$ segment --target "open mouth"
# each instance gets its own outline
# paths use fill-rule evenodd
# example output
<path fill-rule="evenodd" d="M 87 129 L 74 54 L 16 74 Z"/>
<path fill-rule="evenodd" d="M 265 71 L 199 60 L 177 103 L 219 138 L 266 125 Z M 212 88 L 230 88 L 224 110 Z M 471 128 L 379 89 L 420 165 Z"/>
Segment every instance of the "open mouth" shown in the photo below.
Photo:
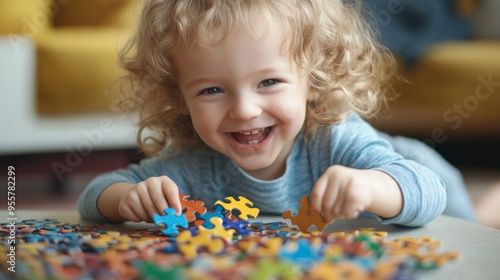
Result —
<path fill-rule="evenodd" d="M 269 135 L 273 128 L 273 126 L 269 126 L 271 127 L 262 128 L 249 131 L 245 131 L 235 132 L 230 133 L 233 138 L 238 142 L 242 144 L 253 145 L 257 144 L 263 141 Z"/>

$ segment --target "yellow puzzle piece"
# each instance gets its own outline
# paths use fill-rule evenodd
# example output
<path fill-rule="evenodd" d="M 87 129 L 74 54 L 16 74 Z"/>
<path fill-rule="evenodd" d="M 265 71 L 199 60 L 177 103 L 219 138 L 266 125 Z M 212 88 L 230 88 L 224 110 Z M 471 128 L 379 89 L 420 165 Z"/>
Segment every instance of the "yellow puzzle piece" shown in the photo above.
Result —
<path fill-rule="evenodd" d="M 254 218 L 256 218 L 260 210 L 257 208 L 253 208 L 249 207 L 254 205 L 252 202 L 246 198 L 242 196 L 239 196 L 237 201 L 234 197 L 226 197 L 225 200 L 230 202 L 223 202 L 219 200 L 215 202 L 215 205 L 221 205 L 225 210 L 230 211 L 234 210 L 235 209 L 239 211 L 241 213 L 237 216 L 244 221 L 248 220 L 248 216 L 250 216 Z"/>

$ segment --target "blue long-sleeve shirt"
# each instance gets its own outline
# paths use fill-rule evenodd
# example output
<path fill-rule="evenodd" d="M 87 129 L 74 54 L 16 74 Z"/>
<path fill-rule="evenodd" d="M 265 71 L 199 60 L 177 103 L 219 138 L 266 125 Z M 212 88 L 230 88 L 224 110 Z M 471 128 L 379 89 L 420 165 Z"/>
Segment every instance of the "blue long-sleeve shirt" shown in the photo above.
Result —
<path fill-rule="evenodd" d="M 298 209 L 301 196 L 310 193 L 316 181 L 330 165 L 341 165 L 358 169 L 375 169 L 386 173 L 395 179 L 401 189 L 403 197 L 403 208 L 399 215 L 390 219 L 383 219 L 374 215 L 378 219 L 385 224 L 393 223 L 407 226 L 418 226 L 426 224 L 442 213 L 446 205 L 446 196 L 445 187 L 441 179 L 431 170 L 394 152 L 390 143 L 378 136 L 375 130 L 358 116 L 354 114 L 339 124 L 321 127 L 315 138 L 309 139 L 305 143 L 303 133 L 299 134 L 287 159 L 285 173 L 279 178 L 267 181 L 253 178 L 240 168 L 228 157 L 210 148 L 190 149 L 175 156 L 166 158 L 158 157 L 145 159 L 138 164 L 132 164 L 128 168 L 100 175 L 92 181 L 80 197 L 78 208 L 81 215 L 85 218 L 93 220 L 107 220 L 100 213 L 97 207 L 97 200 L 101 192 L 109 185 L 119 182 L 138 183 L 150 177 L 165 175 L 171 178 L 177 185 L 180 193 L 190 194 L 190 198 L 204 201 L 206 206 L 210 206 L 228 196 L 243 196 L 247 198 L 264 213 L 281 215 L 287 209 Z"/>

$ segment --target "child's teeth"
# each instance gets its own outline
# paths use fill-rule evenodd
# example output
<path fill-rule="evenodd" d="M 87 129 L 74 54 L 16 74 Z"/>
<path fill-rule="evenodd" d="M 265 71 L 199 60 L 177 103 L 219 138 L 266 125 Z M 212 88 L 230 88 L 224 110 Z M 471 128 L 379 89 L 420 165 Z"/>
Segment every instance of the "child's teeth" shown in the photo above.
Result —
<path fill-rule="evenodd" d="M 263 129 L 255 129 L 257 130 L 243 132 L 239 132 L 240 134 L 247 135 L 253 135 L 258 133 Z"/>
<path fill-rule="evenodd" d="M 266 127 L 266 128 L 255 129 L 251 131 L 240 131 L 231 133 L 235 140 L 239 142 L 240 143 L 248 145 L 254 145 L 260 143 L 270 132 L 270 127 Z"/>

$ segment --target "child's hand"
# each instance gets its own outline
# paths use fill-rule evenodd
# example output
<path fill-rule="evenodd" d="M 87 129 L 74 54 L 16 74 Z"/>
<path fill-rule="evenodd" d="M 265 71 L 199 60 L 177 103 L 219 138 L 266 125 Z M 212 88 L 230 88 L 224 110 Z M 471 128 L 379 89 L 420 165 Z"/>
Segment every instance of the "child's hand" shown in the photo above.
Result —
<path fill-rule="evenodd" d="M 400 189 L 397 183 L 388 175 L 380 171 L 374 170 L 361 170 L 335 165 L 328 168 L 322 176 L 317 181 L 311 193 L 311 204 L 312 210 L 318 213 L 322 213 L 324 221 L 329 223 L 336 218 L 356 218 L 362 212 L 367 210 L 379 216 L 388 218 L 396 216 L 402 210 L 402 197 Z"/>
<path fill-rule="evenodd" d="M 121 196 L 118 206 L 118 212 L 123 219 L 135 222 L 145 221 L 152 222 L 152 217 L 154 213 L 164 215 L 163 209 L 170 207 L 176 209 L 178 215 L 182 213 L 179 195 L 179 191 L 177 186 L 168 176 L 161 176 L 159 177 L 151 177 L 146 180 L 136 184 Z"/>
<path fill-rule="evenodd" d="M 323 214 L 324 221 L 329 223 L 336 218 L 355 218 L 372 204 L 372 196 L 370 188 L 370 183 L 365 180 L 359 170 L 337 165 L 328 168 L 322 176 L 317 181 L 311 193 L 311 204 L 313 211 Z"/>

